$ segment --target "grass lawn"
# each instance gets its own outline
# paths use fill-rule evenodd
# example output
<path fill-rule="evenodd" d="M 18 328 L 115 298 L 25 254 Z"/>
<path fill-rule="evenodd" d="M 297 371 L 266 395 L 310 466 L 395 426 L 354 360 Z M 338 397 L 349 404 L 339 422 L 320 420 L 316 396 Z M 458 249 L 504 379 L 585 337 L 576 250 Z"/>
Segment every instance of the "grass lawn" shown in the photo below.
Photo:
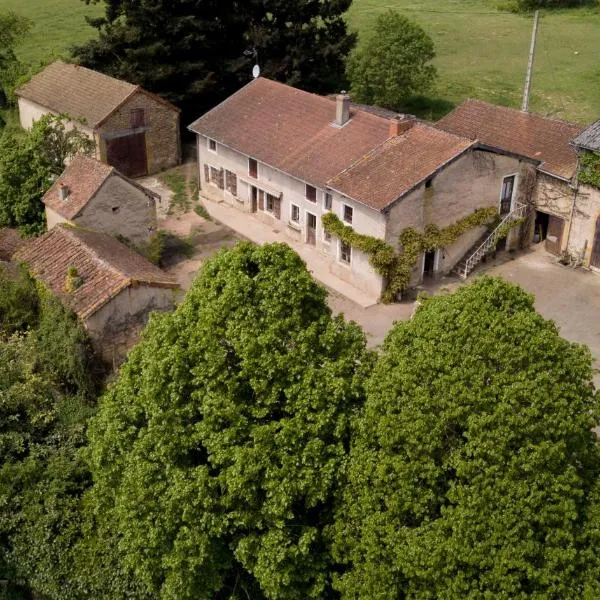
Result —
<path fill-rule="evenodd" d="M 348 16 L 350 27 L 367 36 L 378 14 L 388 8 L 395 8 L 420 23 L 432 37 L 436 45 L 439 76 L 436 90 L 426 102 L 411 107 L 425 117 L 436 118 L 467 97 L 474 97 L 509 106 L 520 107 L 528 55 L 532 23 L 532 17 L 498 11 L 496 7 L 501 0 L 354 0 Z M 587 122 L 600 118 L 600 63 L 597 58 L 600 45 L 600 9 L 574 9 L 543 14 L 540 24 L 530 109 L 569 120 Z M 0 0 L 0 10 L 13 10 L 34 20 L 33 34 L 16 50 L 23 60 L 34 63 L 63 55 L 72 44 L 83 42 L 95 33 L 84 21 L 84 15 L 94 16 L 102 13 L 101 5 L 87 5 L 81 0 Z"/>
<path fill-rule="evenodd" d="M 396 9 L 420 24 L 434 40 L 437 53 L 435 63 L 438 69 L 439 77 L 434 96 L 442 100 L 457 103 L 468 97 L 483 99 L 496 103 L 519 108 L 522 97 L 533 22 L 532 17 L 498 11 L 498 0 L 355 0 L 349 12 L 349 24 L 361 34 L 367 35 L 378 14 L 390 8 Z M 600 118 L 600 63 L 597 58 L 600 45 L 600 9 L 572 9 L 567 11 L 546 12 L 541 15 L 536 54 L 530 110 L 574 121 L 589 122 Z"/>
<path fill-rule="evenodd" d="M 100 16 L 103 12 L 100 5 L 87 5 L 81 0 L 0 0 L 0 11 L 12 11 L 28 18 L 33 22 L 31 32 L 16 49 L 18 57 L 25 62 L 38 65 L 42 61 L 49 62 L 53 59 L 68 57 L 68 48 L 72 45 L 82 43 L 95 34 L 95 30 L 86 23 L 85 16 Z"/>

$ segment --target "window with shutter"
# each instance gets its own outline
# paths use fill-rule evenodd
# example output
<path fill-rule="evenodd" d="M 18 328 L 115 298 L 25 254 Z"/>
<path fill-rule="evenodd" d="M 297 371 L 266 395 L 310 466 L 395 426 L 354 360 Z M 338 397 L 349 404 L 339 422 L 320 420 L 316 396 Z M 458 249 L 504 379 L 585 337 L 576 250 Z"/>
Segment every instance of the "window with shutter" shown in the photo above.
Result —
<path fill-rule="evenodd" d="M 225 179 L 225 184 L 226 188 L 233 196 L 237 196 L 237 176 L 231 171 L 227 170 L 225 173 L 226 178 Z"/>
<path fill-rule="evenodd" d="M 218 173 L 217 184 L 219 188 L 220 189 L 224 189 L 224 170 L 225 169 L 221 168 Z"/>
<path fill-rule="evenodd" d="M 280 198 L 276 198 L 274 199 L 273 208 L 273 212 L 274 216 L 278 219 L 281 219 L 281 200 Z"/>

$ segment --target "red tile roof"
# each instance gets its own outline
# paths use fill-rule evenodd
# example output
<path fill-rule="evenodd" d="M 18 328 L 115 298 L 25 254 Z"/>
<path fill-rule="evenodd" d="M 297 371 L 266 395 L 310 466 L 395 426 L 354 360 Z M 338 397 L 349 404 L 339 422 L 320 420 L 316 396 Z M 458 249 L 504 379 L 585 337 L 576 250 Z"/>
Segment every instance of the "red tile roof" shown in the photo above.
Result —
<path fill-rule="evenodd" d="M 258 78 L 244 87 L 190 125 L 188 129 L 213 139 L 240 152 L 318 187 L 323 187 L 329 179 L 348 167 L 389 137 L 390 120 L 359 110 L 351 110 L 351 120 L 341 128 L 333 125 L 336 113 L 336 101 L 263 78 Z"/>
<path fill-rule="evenodd" d="M 42 198 L 43 203 L 60 215 L 69 220 L 74 219 L 95 195 L 107 179 L 113 173 L 114 168 L 90 157 L 80 155 L 75 157 Z M 68 195 L 65 201 L 60 198 L 60 188 L 62 184 L 68 188 Z"/>
<path fill-rule="evenodd" d="M 58 225 L 16 252 L 14 259 L 27 263 L 34 275 L 40 279 L 58 296 L 84 321 L 130 285 L 141 284 L 158 287 L 178 288 L 177 283 L 173 279 L 140 255 L 107 234 L 73 227 L 66 225 Z M 74 266 L 83 283 L 71 292 L 64 291 L 68 268 Z"/>
<path fill-rule="evenodd" d="M 128 184 L 139 189 L 152 198 L 161 198 L 158 194 L 130 180 L 112 167 L 91 157 L 78 155 L 69 164 L 43 197 L 42 200 L 45 205 L 66 219 L 73 220 L 81 211 L 95 196 L 107 179 L 112 175 L 118 176 Z M 68 188 L 68 195 L 65 201 L 60 198 L 60 188 L 62 184 Z"/>
<path fill-rule="evenodd" d="M 390 139 L 352 166 L 329 181 L 330 187 L 372 208 L 382 210 L 432 175 L 446 164 L 472 147 L 474 142 L 437 129 L 422 123 L 417 123 L 404 134 Z"/>
<path fill-rule="evenodd" d="M 440 129 L 478 141 L 483 145 L 538 161 L 540 170 L 554 176 L 564 179 L 570 179 L 574 176 L 577 164 L 577 157 L 569 142 L 585 128 L 583 126 L 495 105 L 476 100 L 467 100 L 435 125 Z"/>
<path fill-rule="evenodd" d="M 16 91 L 16 95 L 32 101 L 57 113 L 65 113 L 74 119 L 83 121 L 92 129 L 98 126 L 132 95 L 138 91 L 150 96 L 173 110 L 179 112 L 178 108 L 162 98 L 148 92 L 140 87 L 87 68 L 58 60 L 52 63 Z"/>

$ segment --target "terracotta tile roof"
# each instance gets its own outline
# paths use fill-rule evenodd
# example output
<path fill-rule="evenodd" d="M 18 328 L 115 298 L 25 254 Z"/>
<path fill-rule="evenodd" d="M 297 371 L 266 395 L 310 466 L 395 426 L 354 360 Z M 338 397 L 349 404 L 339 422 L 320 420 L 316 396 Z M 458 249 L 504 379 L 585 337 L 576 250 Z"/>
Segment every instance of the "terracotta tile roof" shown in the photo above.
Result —
<path fill-rule="evenodd" d="M 10 261 L 14 253 L 27 242 L 23 240 L 16 229 L 8 228 L 0 228 L 0 261 Z"/>
<path fill-rule="evenodd" d="M 83 320 L 92 315 L 123 290 L 132 285 L 145 284 L 150 286 L 176 288 L 178 287 L 173 279 L 140 255 L 107 234 L 73 227 L 66 225 L 57 225 L 48 232 L 15 253 L 15 259 L 26 262 L 34 275 L 40 279 L 76 313 Z M 83 281 L 82 285 L 68 294 L 64 288 L 69 266 L 74 266 Z"/>
<path fill-rule="evenodd" d="M 542 162 L 538 169 L 551 175 L 565 179 L 571 179 L 575 173 L 577 162 L 576 155 L 569 142 L 583 130 L 583 126 L 545 117 L 535 114 L 498 106 L 475 100 L 468 100 L 438 122 L 436 126 L 449 132 L 479 141 L 483 145 Z"/>
<path fill-rule="evenodd" d="M 586 128 L 576 137 L 572 141 L 573 145 L 585 149 L 596 152 L 600 151 L 600 119 Z"/>
<path fill-rule="evenodd" d="M 389 134 L 389 120 L 360 110 L 351 110 L 351 120 L 341 128 L 333 126 L 336 110 L 335 100 L 312 94 L 263 78 L 257 78 L 189 126 L 190 130 L 207 136 L 240 152 L 316 186 L 323 187 L 327 181 L 387 139 Z"/>
<path fill-rule="evenodd" d="M 353 165 L 329 181 L 330 187 L 374 209 L 382 210 L 432 175 L 447 163 L 460 155 L 473 146 L 474 142 L 440 130 L 426 124 L 416 123 L 404 134 L 390 139 Z"/>
<path fill-rule="evenodd" d="M 95 195 L 110 175 L 114 172 L 114 168 L 93 158 L 79 155 L 75 157 L 42 198 L 44 204 L 66 219 L 74 219 Z M 68 195 L 66 200 L 62 200 L 60 196 L 60 188 L 62 184 L 68 188 Z"/>
<path fill-rule="evenodd" d="M 160 199 L 160 195 L 127 178 L 112 167 L 91 157 L 78 155 L 71 162 L 42 198 L 44 204 L 66 219 L 70 220 L 75 218 L 86 205 L 91 201 L 107 179 L 112 175 L 118 176 L 130 185 L 139 189 L 152 198 Z M 66 200 L 62 200 L 60 196 L 60 188 L 62 184 L 68 188 L 68 195 Z"/>
<path fill-rule="evenodd" d="M 150 93 L 138 86 L 77 65 L 69 64 L 59 60 L 49 65 L 14 93 L 19 96 L 48 108 L 56 113 L 65 113 L 77 120 L 82 120 L 93 129 L 99 125 L 122 104 L 125 100 L 138 91 L 143 93 L 162 103 L 172 110 L 180 112 L 178 108 L 159 96 Z"/>

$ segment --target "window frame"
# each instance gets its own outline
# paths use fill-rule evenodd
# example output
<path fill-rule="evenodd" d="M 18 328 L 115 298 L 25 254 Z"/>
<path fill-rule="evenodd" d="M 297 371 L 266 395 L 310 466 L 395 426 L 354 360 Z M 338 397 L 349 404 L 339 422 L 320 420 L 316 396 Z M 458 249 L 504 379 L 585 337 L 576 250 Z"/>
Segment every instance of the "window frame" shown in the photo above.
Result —
<path fill-rule="evenodd" d="M 248 176 L 254 179 L 258 179 L 258 161 L 252 157 L 248 157 Z M 250 168 L 254 165 L 254 169 Z"/>
<path fill-rule="evenodd" d="M 325 191 L 324 198 L 323 207 L 325 211 L 332 211 L 333 205 L 333 195 L 329 192 Z M 328 202 L 329 199 L 329 204 Z"/>
<path fill-rule="evenodd" d="M 352 225 L 353 221 L 353 211 L 354 213 L 353 207 L 345 203 L 342 206 L 342 221 L 345 223 L 349 223 L 347 224 Z M 349 221 L 346 217 L 347 210 L 351 211 L 350 212 L 350 218 Z"/>
<path fill-rule="evenodd" d="M 317 188 L 307 183 L 305 183 L 305 199 L 310 202 L 313 203 L 317 203 Z M 313 189 L 314 191 L 314 199 L 310 197 L 312 194 Z M 309 190 L 311 190 L 311 195 L 309 195 Z"/>
<path fill-rule="evenodd" d="M 297 224 L 300 224 L 300 218 L 301 213 L 300 206 L 297 205 L 292 203 L 290 206 L 290 222 Z M 294 212 L 297 211 L 297 218 L 294 218 Z"/>
<path fill-rule="evenodd" d="M 352 247 L 346 242 L 340 239 L 339 250 L 339 254 L 338 256 L 339 262 L 345 265 L 350 266 L 352 261 Z M 347 259 L 344 258 L 344 254 L 347 254 Z M 347 252 L 345 252 L 345 247 L 347 247 Z"/>
<path fill-rule="evenodd" d="M 216 154 L 218 153 L 217 150 L 217 141 L 211 138 L 207 138 L 207 150 Z M 214 149 L 213 147 L 214 144 Z"/>

